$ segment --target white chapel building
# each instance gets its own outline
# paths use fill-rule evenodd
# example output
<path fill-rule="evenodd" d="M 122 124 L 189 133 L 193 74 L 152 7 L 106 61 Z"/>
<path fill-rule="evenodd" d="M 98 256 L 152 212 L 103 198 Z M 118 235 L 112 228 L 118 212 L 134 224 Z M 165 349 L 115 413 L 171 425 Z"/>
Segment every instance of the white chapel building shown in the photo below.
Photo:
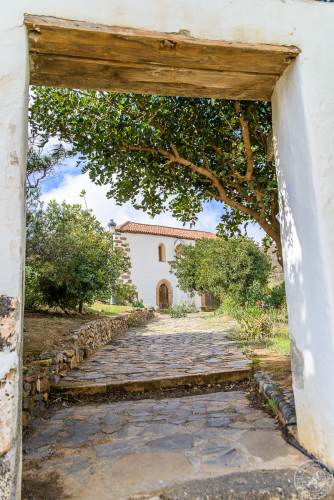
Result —
<path fill-rule="evenodd" d="M 198 308 L 206 308 L 210 299 L 205 295 L 197 295 L 193 296 L 179 289 L 176 276 L 171 273 L 169 261 L 173 260 L 183 245 L 193 245 L 195 240 L 205 238 L 216 238 L 215 234 L 210 232 L 139 223 L 128 221 L 116 227 L 115 238 L 116 245 L 122 249 L 130 259 L 131 269 L 128 274 L 123 276 L 123 280 L 136 286 L 139 300 L 143 300 L 144 306 L 162 309 L 184 302 L 193 303 Z"/>

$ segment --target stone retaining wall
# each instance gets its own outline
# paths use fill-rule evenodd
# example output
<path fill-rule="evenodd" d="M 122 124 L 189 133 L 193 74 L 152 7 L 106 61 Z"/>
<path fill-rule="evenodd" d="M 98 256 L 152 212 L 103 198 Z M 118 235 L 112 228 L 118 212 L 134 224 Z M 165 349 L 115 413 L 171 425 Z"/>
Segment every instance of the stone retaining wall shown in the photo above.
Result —
<path fill-rule="evenodd" d="M 48 400 L 51 385 L 58 382 L 68 371 L 78 366 L 80 362 L 101 347 L 109 343 L 113 338 L 126 331 L 129 327 L 144 324 L 149 320 L 154 318 L 154 310 L 143 309 L 128 313 L 109 317 L 105 316 L 100 319 L 85 323 L 78 329 L 71 332 L 67 341 L 62 348 L 40 354 L 38 359 L 30 362 L 23 370 L 23 425 L 25 426 L 30 422 L 32 417 L 41 415 L 45 410 L 45 404 Z"/>

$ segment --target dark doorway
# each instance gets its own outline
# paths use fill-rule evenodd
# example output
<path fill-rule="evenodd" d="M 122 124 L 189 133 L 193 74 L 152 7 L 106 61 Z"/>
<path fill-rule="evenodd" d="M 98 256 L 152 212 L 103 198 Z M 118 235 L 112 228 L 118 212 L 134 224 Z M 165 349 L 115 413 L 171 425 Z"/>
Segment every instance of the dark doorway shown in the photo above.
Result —
<path fill-rule="evenodd" d="M 169 306 L 169 292 L 168 288 L 166 284 L 162 283 L 159 288 L 159 308 L 163 309 L 167 309 Z"/>

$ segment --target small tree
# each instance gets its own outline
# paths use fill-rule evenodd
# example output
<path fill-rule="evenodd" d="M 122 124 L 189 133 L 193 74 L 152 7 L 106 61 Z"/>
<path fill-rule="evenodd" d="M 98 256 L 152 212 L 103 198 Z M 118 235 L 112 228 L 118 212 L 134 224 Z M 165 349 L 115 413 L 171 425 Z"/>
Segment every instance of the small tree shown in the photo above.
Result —
<path fill-rule="evenodd" d="M 194 246 L 183 246 L 180 256 L 171 262 L 172 271 L 177 277 L 180 288 L 186 292 L 211 293 L 220 300 L 227 296 L 231 296 L 240 303 L 245 303 L 255 284 L 266 287 L 271 267 L 269 259 L 259 248 L 254 241 L 244 237 L 240 237 L 227 240 L 222 238 L 197 240 Z"/>
<path fill-rule="evenodd" d="M 84 303 L 92 303 L 95 297 L 102 294 L 110 294 L 117 284 L 121 273 L 127 271 L 129 263 L 120 250 L 113 249 L 111 232 L 106 231 L 90 211 L 82 209 L 80 205 L 58 204 L 51 200 L 46 209 L 40 208 L 30 214 L 29 223 L 27 230 L 27 265 L 35 272 L 34 276 L 38 283 L 38 288 L 42 295 L 43 302 L 49 306 L 58 306 L 65 310 L 78 307 L 81 314 Z"/>

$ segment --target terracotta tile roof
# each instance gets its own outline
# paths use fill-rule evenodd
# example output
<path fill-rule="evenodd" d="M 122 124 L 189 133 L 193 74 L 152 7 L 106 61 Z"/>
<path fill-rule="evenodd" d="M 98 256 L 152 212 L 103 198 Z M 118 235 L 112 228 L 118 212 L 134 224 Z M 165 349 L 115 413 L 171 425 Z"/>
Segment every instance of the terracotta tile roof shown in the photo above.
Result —
<path fill-rule="evenodd" d="M 180 228 L 176 228 L 158 225 L 145 224 L 128 221 L 118 226 L 117 225 L 116 230 L 120 232 L 124 232 L 142 234 L 147 234 L 154 235 L 171 237 L 183 239 L 190 239 L 192 240 L 204 238 L 216 238 L 215 234 L 211 232 Z"/>

